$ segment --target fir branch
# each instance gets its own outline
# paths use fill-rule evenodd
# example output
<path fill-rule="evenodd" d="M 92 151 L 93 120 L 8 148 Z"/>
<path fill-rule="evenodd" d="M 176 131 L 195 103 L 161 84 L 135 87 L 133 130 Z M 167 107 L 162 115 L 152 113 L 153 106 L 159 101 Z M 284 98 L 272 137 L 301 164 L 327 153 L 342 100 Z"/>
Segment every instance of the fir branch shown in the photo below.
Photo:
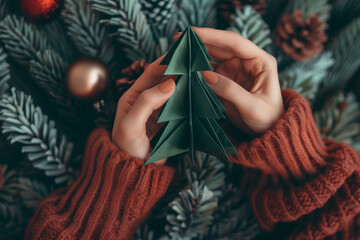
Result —
<path fill-rule="evenodd" d="M 135 234 L 131 240 L 154 240 L 154 235 L 153 231 L 150 230 L 148 225 L 147 224 L 143 224 L 140 228 L 138 228 Z"/>
<path fill-rule="evenodd" d="M 342 90 L 349 80 L 355 73 L 360 67 L 360 50 L 359 46 L 360 38 L 360 16 L 353 21 L 346 27 L 331 41 L 329 45 L 328 50 L 332 52 L 335 60 L 335 64 L 330 70 L 326 78 L 326 81 L 323 81 L 322 86 L 323 89 L 322 94 L 325 94 L 335 92 Z"/>
<path fill-rule="evenodd" d="M 88 0 L 91 4 L 93 9 L 105 14 L 111 18 L 109 19 L 104 19 L 100 22 L 117 29 L 110 35 L 116 37 L 117 41 L 121 44 L 128 58 L 134 61 L 144 59 L 150 62 L 155 59 L 156 46 L 154 40 L 152 31 L 144 13 L 141 10 L 141 6 L 138 0 Z"/>
<path fill-rule="evenodd" d="M 45 34 L 50 44 L 57 53 L 67 62 L 71 62 L 75 61 L 76 57 L 74 57 L 78 54 L 77 52 L 73 47 L 74 44 L 67 38 L 65 29 L 63 27 L 64 24 L 59 20 L 43 25 L 37 25 L 38 29 Z"/>
<path fill-rule="evenodd" d="M 318 127 L 323 136 L 331 138 L 336 141 L 340 141 L 354 146 L 355 147 L 360 147 L 360 106 L 355 97 L 351 92 L 346 95 L 340 92 L 339 94 L 330 99 L 325 105 L 323 109 L 314 113 L 314 117 L 316 121 Z"/>
<path fill-rule="evenodd" d="M 224 169 L 225 165 L 220 159 L 208 154 L 201 152 L 197 151 L 195 155 L 195 161 L 193 164 L 189 155 L 185 155 L 185 160 L 180 162 L 184 165 L 181 168 L 186 176 L 189 184 L 192 184 L 197 181 L 201 184 L 203 184 L 210 190 L 211 190 L 216 197 L 221 195 L 221 189 L 225 183 L 224 178 L 225 180 L 225 176 Z"/>
<path fill-rule="evenodd" d="M 115 51 L 114 47 L 112 45 L 111 38 L 108 37 L 108 33 L 104 26 L 100 24 L 99 18 L 97 14 L 92 10 L 90 4 L 87 3 L 86 0 L 65 0 L 65 6 L 64 10 L 62 14 L 63 19 L 66 24 L 67 31 L 67 35 L 71 38 L 80 52 L 85 55 L 100 59 L 104 63 L 109 66 L 112 62 L 114 57 Z"/>
<path fill-rule="evenodd" d="M 250 205 L 243 193 L 240 189 L 234 188 L 232 184 L 230 184 L 225 187 L 223 196 L 219 199 L 219 208 L 213 213 L 214 219 L 209 229 L 203 237 L 203 239 L 215 239 L 219 240 L 232 239 L 241 239 L 248 240 L 253 239 L 261 232 L 261 228 L 256 219 L 253 213 Z"/>
<path fill-rule="evenodd" d="M 23 18 L 18 19 L 16 16 L 8 16 L 0 23 L 0 40 L 4 43 L 7 51 L 11 57 L 21 64 L 29 68 L 30 73 L 38 85 L 49 95 L 52 102 L 57 105 L 62 114 L 71 122 L 75 124 L 79 124 L 81 120 L 81 105 L 75 101 L 71 105 L 69 103 L 70 98 L 65 87 L 64 76 L 68 65 L 57 52 L 53 50 L 52 46 L 48 41 L 45 35 L 37 29 L 31 24 L 25 22 Z"/>
<path fill-rule="evenodd" d="M 333 6 L 331 11 L 331 15 L 329 23 L 330 29 L 330 34 L 337 33 L 339 29 L 341 29 L 343 26 L 348 24 L 352 20 L 360 15 L 360 5 L 358 0 L 333 0 L 332 3 Z"/>
<path fill-rule="evenodd" d="M 8 82 L 10 78 L 10 66 L 6 61 L 7 56 L 5 52 L 4 52 L 2 48 L 0 48 L 0 96 L 3 96 L 8 89 L 9 87 Z"/>
<path fill-rule="evenodd" d="M 1 239 L 6 239 L 3 237 L 8 237 L 14 232 L 20 230 L 18 229 L 22 227 L 23 219 L 22 212 L 19 206 L 15 204 L 6 203 L 4 202 L 0 202 L 0 235 Z M 22 228 L 20 231 L 23 230 Z"/>
<path fill-rule="evenodd" d="M 13 204 L 15 200 L 14 199 L 19 189 L 18 178 L 17 180 L 16 172 L 13 170 L 9 170 L 7 165 L 0 165 L 0 174 L 1 174 L 4 182 L 2 184 L 2 188 L 0 188 L 0 202 L 7 202 Z"/>
<path fill-rule="evenodd" d="M 171 214 L 167 214 L 167 220 L 169 224 L 166 227 L 166 229 L 172 239 L 190 239 L 199 235 L 207 231 L 207 227 L 211 222 L 213 218 L 211 215 L 217 207 L 217 199 L 212 192 L 205 185 L 199 184 L 196 180 L 190 187 L 190 188 L 179 193 L 180 197 L 174 200 L 170 205 L 175 213 Z"/>
<path fill-rule="evenodd" d="M 9 14 L 13 12 L 13 8 L 14 8 L 12 1 L 13 2 L 12 0 L 1 0 L 0 3 L 0 20 L 2 19 Z"/>
<path fill-rule="evenodd" d="M 230 27 L 227 29 L 234 31 L 238 33 L 244 37 L 250 40 L 259 47 L 263 49 L 266 49 L 272 44 L 271 33 L 266 22 L 262 18 L 261 14 L 254 9 L 250 6 L 245 6 L 243 10 L 237 8 L 234 15 L 232 15 L 232 21 Z"/>
<path fill-rule="evenodd" d="M 325 22 L 329 19 L 330 16 L 331 6 L 328 2 L 328 0 L 291 0 L 288 6 L 288 12 L 292 12 L 295 10 L 300 10 L 304 13 L 304 18 L 307 19 L 309 18 L 310 14 L 314 14 L 321 20 Z"/>
<path fill-rule="evenodd" d="M 187 26 L 206 27 L 215 28 L 217 24 L 217 17 L 218 19 L 217 10 L 217 0 L 182 0 L 178 10 L 179 16 L 178 14 L 178 19 L 180 28 L 183 32 Z"/>
<path fill-rule="evenodd" d="M 65 62 L 59 55 L 59 54 L 51 50 L 46 50 L 42 53 L 38 51 L 37 56 L 38 61 L 34 60 L 30 61 L 30 67 L 29 69 L 30 73 L 40 87 L 43 88 L 50 97 L 51 102 L 58 106 L 59 115 L 63 116 L 67 116 L 68 120 L 74 125 L 78 125 L 82 122 L 83 114 L 83 110 L 84 104 L 76 100 L 71 98 L 65 86 L 65 75 L 69 64 Z M 71 104 L 68 103 L 71 101 Z"/>
<path fill-rule="evenodd" d="M 331 52 L 324 52 L 314 57 L 305 62 L 296 62 L 291 66 L 280 73 L 279 77 L 282 89 L 290 88 L 294 89 L 305 97 L 309 100 L 314 100 L 320 82 L 324 80 L 329 70 L 333 66 L 334 62 Z"/>
<path fill-rule="evenodd" d="M 1 21 L 0 26 L 0 40 L 5 44 L 5 48 L 11 57 L 21 64 L 27 66 L 29 66 L 31 60 L 37 60 L 37 52 L 40 50 L 52 49 L 51 45 L 48 41 L 45 35 L 41 32 L 33 25 L 25 22 L 24 18 L 19 18 L 13 15 L 10 15 Z"/>
<path fill-rule="evenodd" d="M 41 200 L 47 196 L 54 189 L 50 189 L 48 186 L 41 182 L 28 178 L 20 177 L 18 181 L 19 181 L 19 190 L 20 196 L 24 205 L 29 209 L 33 212 L 37 207 Z"/>
<path fill-rule="evenodd" d="M 22 152 L 27 154 L 28 159 L 32 162 L 34 167 L 44 171 L 47 176 L 54 178 L 55 184 L 68 183 L 72 182 L 74 178 L 72 168 L 70 167 L 72 155 L 73 144 L 67 141 L 65 135 L 58 136 L 54 121 L 48 120 L 47 116 L 43 114 L 40 108 L 35 106 L 31 97 L 12 88 L 11 95 L 0 100 L 2 129 L 2 134 L 9 134 L 8 138 L 11 143 L 20 143 L 22 147 Z"/>

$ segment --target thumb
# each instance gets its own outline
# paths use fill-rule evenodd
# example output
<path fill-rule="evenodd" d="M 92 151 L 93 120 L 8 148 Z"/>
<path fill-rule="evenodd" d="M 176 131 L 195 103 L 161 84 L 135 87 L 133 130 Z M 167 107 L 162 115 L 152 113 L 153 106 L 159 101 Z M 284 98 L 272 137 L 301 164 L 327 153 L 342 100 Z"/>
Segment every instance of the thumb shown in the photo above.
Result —
<path fill-rule="evenodd" d="M 153 111 L 159 108 L 170 98 L 174 91 L 175 87 L 175 83 L 173 79 L 169 79 L 153 87 L 142 92 L 139 96 L 132 108 L 124 118 L 122 121 L 127 126 L 131 128 L 136 132 L 140 130 L 146 130 L 146 123 Z"/>

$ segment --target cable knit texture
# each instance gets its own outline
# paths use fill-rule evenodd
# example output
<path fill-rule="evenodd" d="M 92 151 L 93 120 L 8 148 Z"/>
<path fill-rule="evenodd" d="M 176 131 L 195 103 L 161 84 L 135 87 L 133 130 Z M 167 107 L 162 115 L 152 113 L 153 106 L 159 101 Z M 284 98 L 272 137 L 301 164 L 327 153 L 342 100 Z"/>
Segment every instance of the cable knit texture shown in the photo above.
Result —
<path fill-rule="evenodd" d="M 99 129 L 93 132 L 89 138 L 85 152 L 80 176 L 72 185 L 58 190 L 44 199 L 41 203 L 29 224 L 26 235 L 26 239 L 44 239 L 48 240 L 59 239 L 130 239 L 137 229 L 146 218 L 155 204 L 165 193 L 174 175 L 174 169 L 166 166 L 158 166 L 151 164 L 145 166 L 143 160 L 132 158 L 126 153 L 121 151 L 111 142 L 107 131 Z"/>
<path fill-rule="evenodd" d="M 331 236 L 335 239 L 360 239 L 355 219 L 360 212 L 360 177 L 359 173 L 360 165 L 359 153 L 344 143 L 336 143 L 329 139 L 322 139 L 316 127 L 309 104 L 305 99 L 295 92 L 288 90 L 282 91 L 286 112 L 282 119 L 277 122 L 273 128 L 265 132 L 264 135 L 249 142 L 239 143 L 233 138 L 239 154 L 230 158 L 231 161 L 249 167 L 248 171 L 245 171 L 243 182 L 244 187 L 247 192 L 258 220 L 264 229 L 271 231 L 276 223 L 280 223 L 297 221 L 291 235 L 281 238 L 294 239 L 323 239 Z"/>
<path fill-rule="evenodd" d="M 360 239 L 360 153 L 343 143 L 337 143 L 329 139 L 322 139 L 316 127 L 309 104 L 302 96 L 290 90 L 282 91 L 286 112 L 283 117 L 269 130 L 262 135 L 248 142 L 242 142 L 230 134 L 231 138 L 239 153 L 237 156 L 230 156 L 230 161 L 247 167 L 241 183 L 247 193 L 255 214 L 263 228 L 271 232 L 274 239 L 302 239 L 306 240 L 325 239 Z M 104 130 L 96 130 L 90 137 L 86 148 L 81 176 L 71 186 L 60 189 L 43 200 L 29 224 L 27 232 L 27 239 L 129 239 L 147 216 L 158 199 L 164 195 L 175 171 L 167 166 L 144 165 L 142 160 L 131 158 L 111 143 L 108 133 Z"/>

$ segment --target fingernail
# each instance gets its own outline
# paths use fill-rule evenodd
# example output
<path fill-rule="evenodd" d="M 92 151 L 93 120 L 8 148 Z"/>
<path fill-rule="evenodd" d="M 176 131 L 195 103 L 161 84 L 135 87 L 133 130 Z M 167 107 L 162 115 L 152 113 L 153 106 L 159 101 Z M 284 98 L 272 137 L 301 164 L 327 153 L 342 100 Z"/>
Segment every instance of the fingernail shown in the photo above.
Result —
<path fill-rule="evenodd" d="M 160 84 L 158 86 L 159 91 L 163 93 L 167 93 L 172 90 L 175 86 L 175 83 L 173 79 L 168 79 L 170 80 L 167 80 Z"/>
<path fill-rule="evenodd" d="M 207 71 L 203 73 L 203 75 L 206 81 L 210 84 L 216 84 L 218 82 L 219 78 L 219 77 L 216 73 L 209 71 Z"/>

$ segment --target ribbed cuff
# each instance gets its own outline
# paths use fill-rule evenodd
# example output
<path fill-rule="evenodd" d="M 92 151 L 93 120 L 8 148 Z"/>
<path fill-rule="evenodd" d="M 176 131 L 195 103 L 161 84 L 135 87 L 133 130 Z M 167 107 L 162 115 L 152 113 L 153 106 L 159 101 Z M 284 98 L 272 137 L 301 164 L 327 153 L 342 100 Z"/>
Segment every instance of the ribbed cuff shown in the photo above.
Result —
<path fill-rule="evenodd" d="M 326 152 L 324 144 L 315 123 L 309 103 L 299 94 L 291 90 L 283 90 L 282 93 L 286 111 L 283 117 L 270 129 L 266 131 L 263 135 L 248 142 L 238 143 L 235 142 L 235 146 L 238 152 L 238 156 L 229 156 L 231 161 L 238 163 L 250 168 L 255 168 L 260 170 L 267 174 L 276 175 L 280 176 L 283 180 L 294 179 L 299 180 L 309 175 L 313 175 L 319 167 L 325 164 L 324 159 Z"/>
<path fill-rule="evenodd" d="M 90 136 L 85 151 L 81 173 L 77 180 L 68 187 L 60 189 L 47 197 L 42 201 L 28 226 L 26 239 L 49 239 L 48 235 L 53 239 L 66 239 L 70 236 L 75 239 L 130 239 L 137 229 L 146 218 L 155 204 L 166 192 L 175 172 L 173 168 L 166 166 L 159 166 L 152 164 L 145 166 L 143 160 L 131 157 L 125 152 L 120 150 L 110 139 L 109 133 L 103 129 L 96 129 Z"/>

